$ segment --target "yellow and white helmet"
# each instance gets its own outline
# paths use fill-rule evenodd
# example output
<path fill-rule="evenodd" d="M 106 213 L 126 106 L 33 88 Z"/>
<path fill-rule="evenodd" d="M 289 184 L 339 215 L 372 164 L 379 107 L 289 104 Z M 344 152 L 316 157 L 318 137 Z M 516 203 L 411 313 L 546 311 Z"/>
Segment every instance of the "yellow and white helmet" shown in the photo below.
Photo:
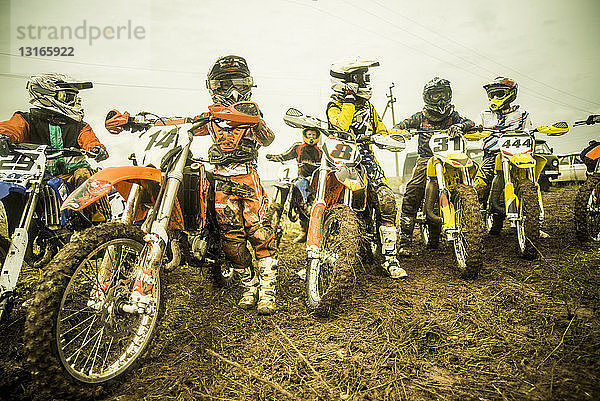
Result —
<path fill-rule="evenodd" d="M 28 91 L 30 96 L 30 103 L 35 106 L 56 112 L 77 121 L 82 121 L 84 116 L 84 111 L 82 105 L 81 99 L 78 94 L 80 90 L 93 88 L 92 82 L 78 82 L 66 74 L 54 73 L 47 74 L 37 75 L 31 76 L 26 85 Z"/>
<path fill-rule="evenodd" d="M 518 90 L 518 85 L 513 79 L 499 76 L 492 81 L 484 85 L 483 87 L 487 92 L 490 110 L 495 111 L 504 109 L 509 107 L 510 103 L 516 99 Z"/>
<path fill-rule="evenodd" d="M 370 83 L 370 75 L 368 72 L 369 68 L 381 65 L 378 61 L 357 57 L 356 58 L 344 60 L 333 64 L 330 69 L 332 88 L 335 94 L 341 95 L 350 90 L 362 99 L 369 100 L 372 94 L 372 89 Z"/>

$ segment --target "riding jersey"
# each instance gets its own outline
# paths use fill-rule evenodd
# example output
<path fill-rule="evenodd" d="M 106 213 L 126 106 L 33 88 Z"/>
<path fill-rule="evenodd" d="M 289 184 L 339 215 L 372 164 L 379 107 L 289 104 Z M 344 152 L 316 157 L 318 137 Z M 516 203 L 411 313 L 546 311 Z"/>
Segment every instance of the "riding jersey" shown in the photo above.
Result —
<path fill-rule="evenodd" d="M 502 130 L 503 132 L 519 130 L 529 130 L 533 128 L 533 126 L 528 112 L 519 108 L 519 105 L 514 105 L 505 112 L 502 111 L 498 112 L 487 110 L 482 111 L 481 116 L 481 120 L 483 128 L 492 128 Z M 483 139 L 482 149 L 487 153 L 494 153 L 499 151 L 498 141 L 502 134 L 493 134 L 488 137 Z"/>
<path fill-rule="evenodd" d="M 326 111 L 328 118 L 328 123 L 329 129 L 335 129 L 353 133 L 357 138 L 374 135 L 375 134 L 388 135 L 387 129 L 370 102 L 366 101 L 357 107 L 354 103 L 348 102 L 341 102 L 336 100 L 329 103 Z M 383 184 L 387 186 L 387 181 L 383 170 L 377 161 L 370 144 L 362 143 L 358 142 L 358 150 L 361 157 L 362 163 L 367 169 L 367 174 L 370 184 L 376 187 Z"/>
<path fill-rule="evenodd" d="M 61 115 L 37 108 L 33 108 L 28 112 L 17 112 L 12 116 L 10 120 L 0 122 L 0 134 L 6 135 L 15 143 L 28 143 L 50 145 L 56 149 L 72 147 L 84 149 L 89 151 L 96 145 L 106 148 L 98 139 L 89 124 L 76 121 Z"/>
<path fill-rule="evenodd" d="M 310 145 L 303 142 L 296 142 L 285 152 L 279 155 L 283 161 L 290 160 L 295 158 L 298 164 L 298 175 L 302 177 L 310 177 L 317 168 L 317 163 L 319 163 L 321 159 L 321 151 L 318 145 Z"/>
<path fill-rule="evenodd" d="M 428 112 L 425 109 L 412 115 L 412 116 L 395 125 L 394 128 L 403 130 L 410 129 L 416 129 L 428 131 L 439 130 L 444 130 L 455 124 L 465 124 L 464 132 L 475 126 L 474 122 L 467 118 L 463 117 L 456 111 L 454 111 L 452 106 L 451 112 L 445 117 L 441 117 L 441 119 L 436 121 L 427 117 Z M 434 155 L 429 145 L 429 142 L 433 133 L 431 132 L 420 132 L 418 136 L 418 153 L 420 157 L 430 158 Z"/>
<path fill-rule="evenodd" d="M 213 140 L 213 143 L 208 152 L 209 162 L 215 166 L 214 173 L 225 176 L 230 176 L 246 174 L 250 174 L 256 171 L 257 166 L 258 150 L 261 146 L 268 146 L 274 141 L 274 134 L 266 125 L 263 121 L 258 127 L 254 125 L 241 125 L 231 126 L 211 120 L 210 122 L 197 130 L 194 135 L 202 136 L 210 134 Z M 195 118 L 197 118 L 208 114 L 205 113 Z"/>

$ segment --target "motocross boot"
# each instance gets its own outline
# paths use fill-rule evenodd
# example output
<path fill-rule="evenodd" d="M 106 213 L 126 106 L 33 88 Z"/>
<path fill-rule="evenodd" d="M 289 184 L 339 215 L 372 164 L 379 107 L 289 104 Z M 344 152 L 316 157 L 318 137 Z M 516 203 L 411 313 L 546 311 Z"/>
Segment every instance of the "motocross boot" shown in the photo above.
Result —
<path fill-rule="evenodd" d="M 302 233 L 297 237 L 293 240 L 293 243 L 305 243 L 307 239 L 308 226 L 309 222 L 301 217 L 299 218 L 302 231 Z"/>
<path fill-rule="evenodd" d="M 400 217 L 400 247 L 398 251 L 398 255 L 405 257 L 411 256 L 412 246 L 412 242 L 413 232 L 415 224 L 415 217 L 402 215 Z"/>
<path fill-rule="evenodd" d="M 275 297 L 276 295 L 277 267 L 277 258 L 271 256 L 260 259 L 258 262 L 258 271 L 259 281 L 257 312 L 261 315 L 270 315 L 274 313 L 276 309 Z"/>
<path fill-rule="evenodd" d="M 257 301 L 258 289 L 259 281 L 256 274 L 253 273 L 250 267 L 243 269 L 236 269 L 236 272 L 241 276 L 241 282 L 245 289 L 239 302 L 238 301 L 238 306 L 243 309 L 251 309 L 255 306 Z"/>
<path fill-rule="evenodd" d="M 396 251 L 397 231 L 395 226 L 380 226 L 379 228 L 382 247 L 382 254 L 384 257 L 383 267 L 389 274 L 391 278 L 396 279 L 407 277 L 406 271 L 402 268 L 401 268 L 396 256 Z"/>

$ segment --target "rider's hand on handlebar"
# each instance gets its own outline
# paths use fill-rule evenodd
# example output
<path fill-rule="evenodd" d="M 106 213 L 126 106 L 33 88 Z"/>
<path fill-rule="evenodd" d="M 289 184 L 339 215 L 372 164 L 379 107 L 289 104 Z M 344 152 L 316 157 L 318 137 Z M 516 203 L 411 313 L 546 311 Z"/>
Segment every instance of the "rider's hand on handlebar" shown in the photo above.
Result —
<path fill-rule="evenodd" d="M 449 127 L 448 132 L 449 136 L 452 138 L 454 138 L 459 136 L 462 134 L 464 127 L 464 125 L 459 123 L 457 124 L 455 124 Z"/>
<path fill-rule="evenodd" d="M 89 152 L 93 154 L 94 159 L 98 162 L 100 162 L 107 159 L 109 156 L 108 151 L 107 153 L 106 149 L 99 145 L 95 145 Z"/>
<path fill-rule="evenodd" d="M 1 134 L 0 135 L 0 155 L 3 156 L 7 156 L 10 152 L 10 147 L 12 144 L 12 140 L 7 135 Z"/>
<path fill-rule="evenodd" d="M 600 115 L 591 115 L 587 118 L 586 123 L 587 125 L 591 125 L 596 123 L 600 123 Z"/>
<path fill-rule="evenodd" d="M 276 162 L 283 162 L 283 158 L 281 155 L 267 154 L 266 156 L 267 160 L 273 161 Z"/>
<path fill-rule="evenodd" d="M 360 135 L 356 137 L 356 143 L 367 143 L 372 142 L 372 139 L 370 135 Z"/>

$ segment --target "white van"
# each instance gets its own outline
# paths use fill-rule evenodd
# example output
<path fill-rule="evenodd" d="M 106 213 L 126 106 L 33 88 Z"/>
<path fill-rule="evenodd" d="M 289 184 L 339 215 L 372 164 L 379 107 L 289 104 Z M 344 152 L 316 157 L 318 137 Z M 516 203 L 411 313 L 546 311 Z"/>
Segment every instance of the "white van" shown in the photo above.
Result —
<path fill-rule="evenodd" d="M 587 180 L 586 167 L 582 162 L 578 153 L 570 153 L 572 154 L 558 155 L 559 165 L 559 176 L 554 181 L 554 183 L 558 183 L 579 182 Z"/>

